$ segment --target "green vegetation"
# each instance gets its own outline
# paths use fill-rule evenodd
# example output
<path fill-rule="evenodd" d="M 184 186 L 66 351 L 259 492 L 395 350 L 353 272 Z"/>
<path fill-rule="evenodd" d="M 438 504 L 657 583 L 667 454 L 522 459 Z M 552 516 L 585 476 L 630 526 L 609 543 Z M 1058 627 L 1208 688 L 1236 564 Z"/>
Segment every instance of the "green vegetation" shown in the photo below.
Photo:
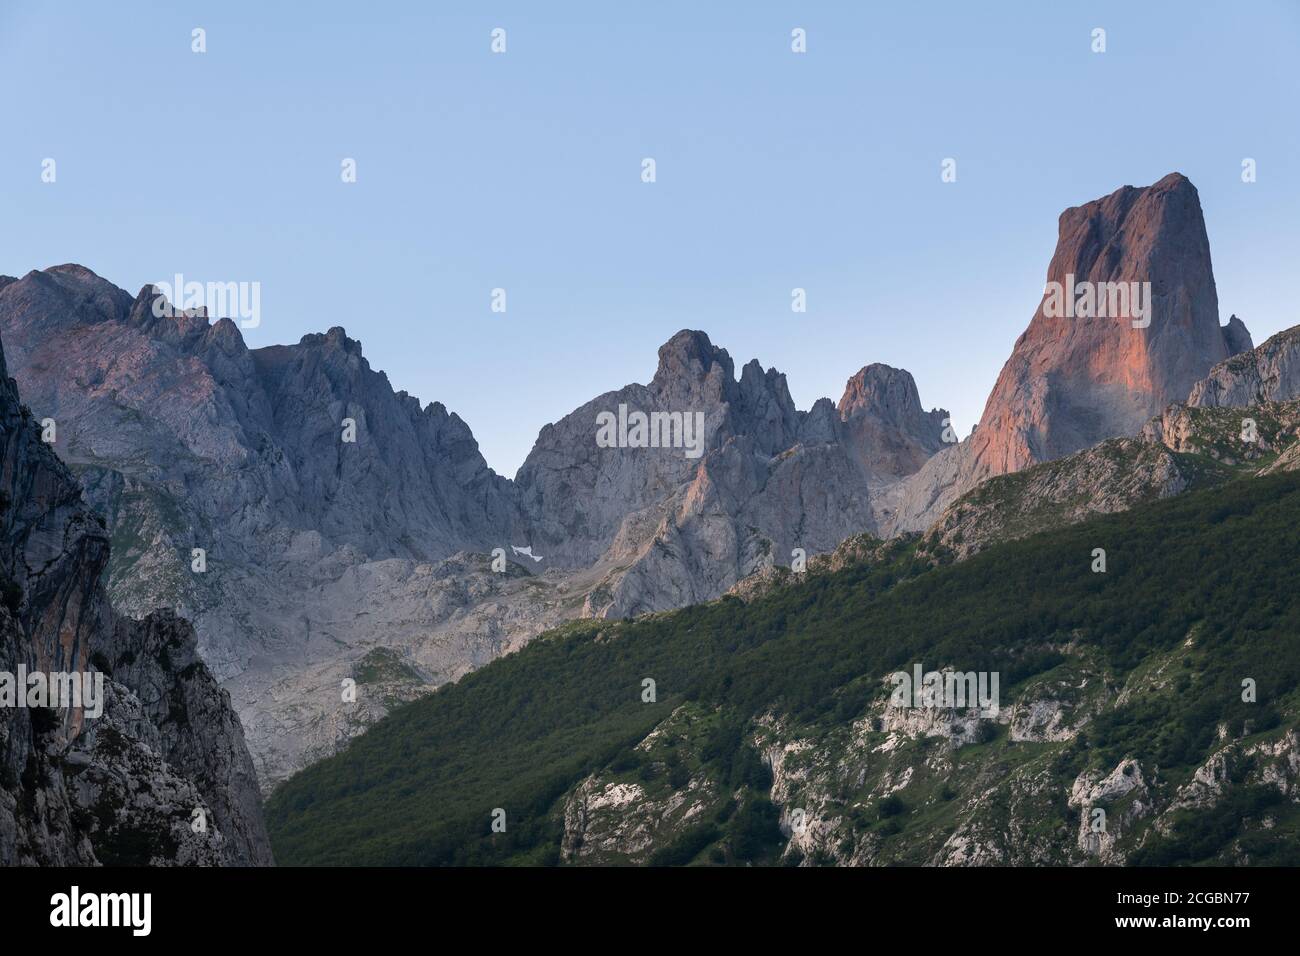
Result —
<path fill-rule="evenodd" d="M 374 685 L 390 683 L 424 683 L 424 679 L 415 667 L 403 659 L 397 651 L 387 647 L 376 647 L 367 652 L 353 667 L 354 678 L 360 685 Z"/>
<path fill-rule="evenodd" d="M 1087 768 L 1107 772 L 1128 755 L 1167 786 L 1186 781 L 1215 745 L 1218 726 L 1263 737 L 1294 725 L 1300 681 L 1300 474 L 1284 474 L 1210 488 L 991 548 L 968 561 L 935 569 L 916 557 L 914 542 L 883 560 L 819 574 L 748 604 L 732 598 L 628 622 L 574 622 L 416 702 L 400 707 L 341 753 L 302 772 L 279 788 L 267 806 L 275 853 L 281 864 L 531 864 L 559 862 L 564 796 L 595 770 L 636 780 L 643 767 L 666 791 L 699 774 L 743 795 L 734 809 L 695 824 L 655 850 L 654 863 L 773 862 L 782 844 L 767 770 L 751 744 L 758 717 L 773 713 L 808 737 L 831 740 L 865 712 L 886 673 L 919 663 L 1001 673 L 1004 703 L 1026 686 L 1077 672 L 1080 658 L 1121 686 L 1160 688 L 1106 711 L 1070 743 L 1010 743 L 1004 729 L 956 751 L 957 772 L 936 780 L 919 773 L 906 791 L 863 809 L 844 792 L 845 815 L 904 862 L 918 863 L 951 828 L 969 766 L 1006 778 L 1032 771 L 1050 774 L 1053 782 L 1033 838 L 1072 842 L 1078 818 L 1064 803 L 1071 779 Z M 1258 847 L 1267 836 L 1243 822 L 1270 810 L 1294 846 L 1294 812 L 1245 789 L 1233 796 L 1250 806 L 1228 808 L 1148 844 L 1145 862 L 1195 863 L 1221 853 L 1229 840 Z M 684 702 L 701 717 L 684 773 L 631 749 Z M 1242 703 L 1241 680 L 1256 680 L 1259 703 Z M 1092 549 L 1106 549 L 1108 572 L 1091 573 Z M 490 831 L 495 807 L 508 810 L 507 833 Z M 642 703 L 641 680 L 656 680 L 658 701 Z M 985 807 L 991 820 L 1010 813 L 1000 797 Z M 931 739 L 908 741 L 918 766 Z M 1286 859 L 1286 851 L 1255 851 L 1262 861 Z"/>
<path fill-rule="evenodd" d="M 1134 854 L 1132 864 L 1139 866 L 1163 866 L 1196 864 L 1213 859 L 1224 845 L 1235 838 L 1242 838 L 1244 848 L 1256 864 L 1272 866 L 1300 866 L 1300 843 L 1294 821 L 1282 832 L 1246 828 L 1247 823 L 1284 809 L 1287 797 L 1275 787 L 1251 786 L 1232 791 L 1221 802 L 1210 808 L 1182 814 L 1172 835 L 1157 838 Z"/>
<path fill-rule="evenodd" d="M 703 850 L 717 841 L 722 833 L 714 823 L 707 822 L 695 828 L 687 831 L 666 846 L 654 852 L 648 861 L 650 866 L 679 866 L 687 864 Z"/>

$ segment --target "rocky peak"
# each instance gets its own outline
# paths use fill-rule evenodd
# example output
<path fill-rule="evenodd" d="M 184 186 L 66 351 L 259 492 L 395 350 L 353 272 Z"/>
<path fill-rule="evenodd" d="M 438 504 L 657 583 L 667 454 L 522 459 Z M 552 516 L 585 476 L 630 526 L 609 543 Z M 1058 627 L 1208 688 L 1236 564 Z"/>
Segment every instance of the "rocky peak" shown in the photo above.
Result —
<path fill-rule="evenodd" d="M 874 363 L 863 368 L 848 380 L 837 409 L 843 421 L 865 415 L 873 416 L 883 423 L 906 429 L 923 427 L 927 418 L 937 415 L 946 416 L 945 410 L 937 409 L 927 413 L 923 410 L 913 376 L 907 371 L 879 363 Z"/>
<path fill-rule="evenodd" d="M 175 307 L 154 285 L 144 285 L 130 306 L 125 322 L 157 342 L 164 343 L 182 352 L 199 352 L 214 337 L 206 308 L 188 310 Z M 235 329 L 236 336 L 242 349 L 242 338 Z"/>
<path fill-rule="evenodd" d="M 1253 342 L 1250 334 L 1243 321 L 1233 314 L 1226 325 L 1222 327 L 1222 331 L 1229 356 L 1235 355 L 1254 349 Z"/>
<path fill-rule="evenodd" d="M 0 284 L 0 294 L 4 297 L 3 308 L 23 310 L 43 317 L 38 330 L 47 335 L 57 334 L 76 322 L 94 323 L 122 320 L 131 305 L 130 296 L 79 266 L 60 266 L 46 271 L 32 271 L 21 278 Z"/>
<path fill-rule="evenodd" d="M 905 485 L 881 526 L 886 531 L 921 531 L 930 525 L 952 501 L 989 477 L 1017 471 L 1036 463 L 1058 459 L 1111 438 L 1137 435 L 1147 421 L 1172 402 L 1183 400 L 1194 384 L 1250 337 L 1239 319 L 1221 327 L 1207 234 L 1197 191 L 1185 177 L 1176 172 L 1145 188 L 1126 186 L 1105 197 L 1065 211 L 1059 219 L 1058 242 L 1047 271 L 1047 285 L 1026 331 L 1019 337 L 990 394 L 978 426 L 967 440 L 932 457 Z"/>
<path fill-rule="evenodd" d="M 863 368 L 848 380 L 838 406 L 838 413 L 847 431 L 846 439 L 860 464 L 869 474 L 901 477 L 913 473 L 931 456 L 943 447 L 942 436 L 948 414 L 943 408 L 924 412 L 913 376 L 908 371 L 878 363 L 874 363 Z"/>
<path fill-rule="evenodd" d="M 828 398 L 818 398 L 801 423 L 798 438 L 799 442 L 807 446 L 840 442 L 842 437 L 841 419 L 834 403 Z"/>
<path fill-rule="evenodd" d="M 63 290 L 74 304 L 78 311 L 91 313 L 105 319 L 119 319 L 128 303 L 127 295 L 121 290 L 83 266 L 76 264 L 66 264 L 46 269 L 42 272 L 29 273 L 29 277 L 40 277 Z"/>
<path fill-rule="evenodd" d="M 653 391 L 677 386 L 683 383 L 702 382 L 718 374 L 729 382 L 734 376 L 734 365 L 726 350 L 713 346 L 707 334 L 701 331 L 684 329 L 672 336 L 658 351 L 658 366 L 650 386 Z M 717 374 L 713 372 L 715 364 L 721 369 Z"/>
<path fill-rule="evenodd" d="M 1230 352 L 1218 322 L 1218 306 L 1207 235 L 1197 191 L 1187 178 L 1175 172 L 1146 188 L 1124 187 L 1103 198 L 1067 210 L 1060 216 L 1058 244 L 1047 271 L 1048 286 L 1026 332 L 1019 338 L 991 394 L 973 440 L 978 474 L 1000 474 L 1065 455 L 1110 437 L 1134 434 L 1169 402 L 1183 398 L 1192 385 Z M 1239 339 L 1239 329 L 1229 323 L 1230 335 Z M 1126 290 L 1132 296 L 1124 309 L 1122 293 Z"/>
<path fill-rule="evenodd" d="M 319 347 L 323 349 L 337 351 L 347 355 L 355 355 L 359 360 L 363 357 L 361 343 L 349 337 L 342 326 L 333 326 L 324 333 L 309 333 L 301 337 L 299 346 L 303 348 Z"/>
<path fill-rule="evenodd" d="M 786 376 L 772 367 L 764 371 L 758 360 L 751 360 L 742 370 L 731 428 L 732 433 L 750 435 L 769 454 L 776 454 L 790 447 L 798 438 L 802 416 L 797 410 L 789 391 Z"/>
<path fill-rule="evenodd" d="M 719 408 L 737 398 L 737 387 L 734 377 L 734 365 L 726 350 L 713 346 L 706 333 L 682 329 L 659 348 L 657 369 L 647 389 L 660 410 L 668 411 L 707 411 Z M 712 423 L 716 427 L 716 414 Z"/>
<path fill-rule="evenodd" d="M 147 284 L 134 299 L 80 266 L 29 274 L 0 290 L 0 315 L 18 376 L 35 408 L 57 420 L 64 451 L 93 461 L 142 462 L 170 487 L 187 487 L 187 498 L 206 514 L 204 536 L 227 535 L 239 553 L 261 553 L 250 539 L 276 527 L 277 547 L 287 547 L 286 529 L 325 533 L 325 545 L 349 545 L 372 557 L 445 557 L 462 548 L 501 543 L 513 521 L 508 482 L 490 473 L 465 422 L 434 405 L 427 414 L 413 396 L 394 392 L 384 373 L 371 369 L 359 344 L 340 327 L 303 337 L 298 344 L 248 350 L 236 323 L 224 317 L 212 323 L 202 311 L 154 310 L 162 294 Z M 356 421 L 356 443 L 342 441 L 344 418 Z"/>

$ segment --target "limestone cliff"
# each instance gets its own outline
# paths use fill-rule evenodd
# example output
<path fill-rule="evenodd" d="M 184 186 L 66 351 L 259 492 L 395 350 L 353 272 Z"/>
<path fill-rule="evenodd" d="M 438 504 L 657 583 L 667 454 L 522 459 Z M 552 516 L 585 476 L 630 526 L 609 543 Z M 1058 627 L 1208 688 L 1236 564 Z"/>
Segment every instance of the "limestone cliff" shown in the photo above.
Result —
<path fill-rule="evenodd" d="M 5 606 L 0 609 L 0 669 L 12 682 L 18 673 L 82 675 L 103 687 L 102 699 L 77 705 L 0 707 L 0 864 L 90 865 L 95 864 L 268 864 L 272 862 L 252 762 L 230 700 L 198 657 L 193 630 L 174 615 L 160 614 L 138 622 L 115 615 L 100 579 L 111 552 L 105 522 L 83 502 L 80 485 L 43 439 L 43 428 L 20 401 L 0 350 L 0 562 Z"/>

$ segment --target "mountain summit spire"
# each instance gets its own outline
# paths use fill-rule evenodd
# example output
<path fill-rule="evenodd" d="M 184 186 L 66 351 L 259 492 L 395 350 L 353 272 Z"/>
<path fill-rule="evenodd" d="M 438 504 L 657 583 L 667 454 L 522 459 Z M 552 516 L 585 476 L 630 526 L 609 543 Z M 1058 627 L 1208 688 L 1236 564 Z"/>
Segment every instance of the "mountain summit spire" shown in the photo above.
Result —
<path fill-rule="evenodd" d="M 1124 187 L 1103 198 L 1067 210 L 1060 216 L 1058 244 L 1047 270 L 1047 281 L 1076 289 L 1081 303 L 1093 296 L 1092 314 L 1053 315 L 1046 297 L 1015 346 L 990 395 L 973 440 L 975 457 L 985 474 L 1000 474 L 1071 453 L 1110 437 L 1134 434 L 1169 402 L 1185 398 L 1191 386 L 1230 353 L 1218 320 L 1218 303 L 1204 219 L 1197 190 L 1183 174 L 1172 173 L 1147 188 Z M 1138 317 L 1131 301 L 1126 315 L 1096 314 L 1120 284 L 1146 290 L 1149 315 Z"/>

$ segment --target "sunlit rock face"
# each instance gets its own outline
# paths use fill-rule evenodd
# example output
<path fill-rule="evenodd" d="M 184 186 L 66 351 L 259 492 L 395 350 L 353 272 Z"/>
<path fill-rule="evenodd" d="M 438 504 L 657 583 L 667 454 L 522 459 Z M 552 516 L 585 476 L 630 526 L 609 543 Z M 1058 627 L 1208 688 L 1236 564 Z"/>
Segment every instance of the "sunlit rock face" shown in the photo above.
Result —
<path fill-rule="evenodd" d="M 998 377 L 977 428 L 965 442 L 928 461 L 909 484 L 890 529 L 922 530 L 952 501 L 984 479 L 1071 454 L 1109 438 L 1136 435 L 1146 422 L 1171 402 L 1185 400 L 1193 386 L 1217 364 L 1250 343 L 1249 334 L 1239 319 L 1221 328 L 1207 233 L 1197 190 L 1183 175 L 1174 173 L 1145 188 L 1124 187 L 1105 197 L 1065 211 L 1060 217 L 1058 243 L 1048 267 L 1044 298 Z"/>

